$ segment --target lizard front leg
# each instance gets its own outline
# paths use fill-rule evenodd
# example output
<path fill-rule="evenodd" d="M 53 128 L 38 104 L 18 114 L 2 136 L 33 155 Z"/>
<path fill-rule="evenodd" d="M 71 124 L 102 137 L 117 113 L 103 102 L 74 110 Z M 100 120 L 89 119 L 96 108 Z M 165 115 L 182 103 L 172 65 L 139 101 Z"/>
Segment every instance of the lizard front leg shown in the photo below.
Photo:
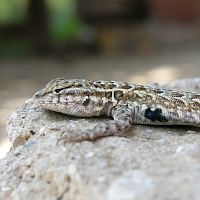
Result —
<path fill-rule="evenodd" d="M 110 114 L 113 118 L 114 119 L 103 123 L 100 123 L 95 126 L 91 129 L 82 129 L 82 130 L 78 132 L 72 131 L 75 133 L 71 133 L 63 132 L 61 137 L 59 141 L 61 140 L 75 142 L 87 140 L 94 140 L 101 137 L 116 135 L 120 135 L 125 131 L 131 128 L 132 126 L 133 120 L 133 116 L 132 111 L 127 105 L 123 105 L 121 106 L 117 106 L 111 109 L 111 113 Z"/>

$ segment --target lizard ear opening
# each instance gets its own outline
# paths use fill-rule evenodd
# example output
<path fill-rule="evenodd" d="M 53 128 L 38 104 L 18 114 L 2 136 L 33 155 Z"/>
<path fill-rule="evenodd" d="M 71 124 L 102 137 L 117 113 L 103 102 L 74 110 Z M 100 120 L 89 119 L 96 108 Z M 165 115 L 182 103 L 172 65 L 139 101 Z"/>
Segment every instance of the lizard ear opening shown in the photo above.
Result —
<path fill-rule="evenodd" d="M 84 106 L 88 106 L 90 102 L 90 98 L 88 96 L 82 104 Z"/>

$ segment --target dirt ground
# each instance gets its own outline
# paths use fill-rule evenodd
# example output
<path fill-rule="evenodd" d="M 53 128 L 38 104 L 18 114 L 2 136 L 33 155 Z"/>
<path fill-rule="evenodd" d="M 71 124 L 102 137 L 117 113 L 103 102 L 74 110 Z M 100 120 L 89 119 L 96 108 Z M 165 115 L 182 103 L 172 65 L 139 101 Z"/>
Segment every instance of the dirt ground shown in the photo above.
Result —
<path fill-rule="evenodd" d="M 9 149 L 9 143 L 6 128 L 7 117 L 17 106 L 21 104 L 34 94 L 39 89 L 45 85 L 50 80 L 57 77 L 76 78 L 99 79 L 112 80 L 110 79 L 144 84 L 154 82 L 168 82 L 175 79 L 200 76 L 199 58 L 200 52 L 200 47 L 191 46 L 185 48 L 169 50 L 168 51 L 152 53 L 147 55 L 137 55 L 133 54 L 125 55 L 100 55 L 72 57 L 66 56 L 66 58 L 49 57 L 43 58 L 32 57 L 24 58 L 1 59 L 0 62 L 0 140 L 0 158 L 4 156 Z"/>

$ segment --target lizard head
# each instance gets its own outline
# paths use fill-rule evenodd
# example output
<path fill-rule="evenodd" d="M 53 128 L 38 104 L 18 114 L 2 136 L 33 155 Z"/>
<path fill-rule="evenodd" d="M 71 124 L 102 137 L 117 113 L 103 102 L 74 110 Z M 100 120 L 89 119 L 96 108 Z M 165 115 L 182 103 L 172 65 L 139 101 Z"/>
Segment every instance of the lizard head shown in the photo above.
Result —
<path fill-rule="evenodd" d="M 87 80 L 71 79 L 67 79 L 59 78 L 49 82 L 43 89 L 36 93 L 33 97 L 35 103 L 41 107 L 45 109 L 63 113 L 70 115 L 83 117 L 98 116 L 104 114 L 105 106 L 108 106 L 109 102 L 108 96 L 113 94 L 111 92 L 107 93 L 101 89 L 101 91 L 99 88 L 92 86 L 91 81 Z"/>

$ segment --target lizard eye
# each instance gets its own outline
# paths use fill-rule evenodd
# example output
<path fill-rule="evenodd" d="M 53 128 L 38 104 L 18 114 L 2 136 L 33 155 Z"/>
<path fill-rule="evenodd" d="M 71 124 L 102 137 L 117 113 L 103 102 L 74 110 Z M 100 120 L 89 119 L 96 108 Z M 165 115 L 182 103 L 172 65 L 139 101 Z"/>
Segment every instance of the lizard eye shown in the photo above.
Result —
<path fill-rule="evenodd" d="M 57 93 L 61 92 L 64 88 L 59 88 L 61 89 L 55 89 L 54 91 Z"/>

